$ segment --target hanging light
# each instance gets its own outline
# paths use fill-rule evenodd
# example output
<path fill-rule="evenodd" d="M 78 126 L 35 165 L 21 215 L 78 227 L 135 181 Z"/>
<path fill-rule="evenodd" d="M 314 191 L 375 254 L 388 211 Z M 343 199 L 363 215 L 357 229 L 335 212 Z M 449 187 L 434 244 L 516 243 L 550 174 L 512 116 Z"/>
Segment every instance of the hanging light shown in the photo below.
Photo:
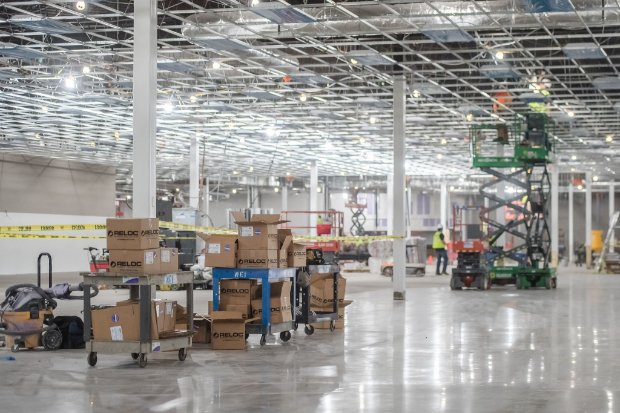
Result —
<path fill-rule="evenodd" d="M 191 103 L 195 103 L 197 101 L 197 97 L 195 95 L 191 95 L 190 97 L 190 101 Z"/>
<path fill-rule="evenodd" d="M 87 66 L 83 66 L 82 71 L 83 74 L 89 74 L 91 73 L 91 69 L 90 67 L 86 65 Z"/>
<path fill-rule="evenodd" d="M 496 59 L 501 60 L 505 59 L 504 58 L 504 52 L 500 50 L 495 53 L 495 55 Z"/>
<path fill-rule="evenodd" d="M 76 88 L 76 78 L 71 75 L 69 75 L 69 76 L 65 78 L 64 83 L 67 88 L 72 89 Z"/>
<path fill-rule="evenodd" d="M 369 120 L 371 124 L 375 124 L 377 120 L 374 116 L 371 116 Z"/>
<path fill-rule="evenodd" d="M 212 64 L 212 68 L 216 70 L 221 68 L 221 63 L 218 61 L 214 61 Z"/>
<path fill-rule="evenodd" d="M 299 98 L 301 102 L 305 102 L 307 99 L 307 95 L 304 93 L 302 93 Z"/>
<path fill-rule="evenodd" d="M 610 134 L 606 135 L 605 141 L 608 143 L 609 143 L 613 142 L 614 136 L 614 134 Z"/>
<path fill-rule="evenodd" d="M 173 101 L 169 100 L 164 104 L 163 108 L 166 113 L 170 113 L 173 111 L 174 107 Z"/>
<path fill-rule="evenodd" d="M 82 0 L 76 2 L 76 8 L 78 11 L 82 11 L 86 9 L 86 2 Z"/>
<path fill-rule="evenodd" d="M 416 89 L 416 90 L 413 91 L 413 97 L 415 98 L 419 98 L 421 95 L 420 91 Z"/>

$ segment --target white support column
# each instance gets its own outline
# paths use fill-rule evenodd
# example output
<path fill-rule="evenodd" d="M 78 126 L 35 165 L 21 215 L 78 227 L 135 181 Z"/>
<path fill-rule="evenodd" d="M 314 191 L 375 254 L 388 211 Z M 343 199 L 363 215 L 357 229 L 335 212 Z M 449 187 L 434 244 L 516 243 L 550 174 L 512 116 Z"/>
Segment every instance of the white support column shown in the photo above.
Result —
<path fill-rule="evenodd" d="M 394 211 L 392 207 L 394 200 L 393 202 L 394 187 L 393 182 L 394 182 L 393 178 L 393 174 L 387 174 L 387 203 L 388 207 L 387 214 L 387 235 L 393 235 L 393 227 Z"/>
<path fill-rule="evenodd" d="M 135 0 L 134 5 L 134 54 L 133 79 L 133 218 L 154 218 L 156 214 L 156 114 L 157 92 L 157 2 L 150 0 Z"/>
<path fill-rule="evenodd" d="M 615 182 L 612 180 L 609 185 L 609 214 L 610 218 L 614 215 L 615 209 Z M 615 232 L 612 228 L 610 241 L 609 250 L 610 254 L 615 252 Z"/>
<path fill-rule="evenodd" d="M 592 172 L 586 172 L 586 195 L 585 210 L 586 232 L 585 236 L 586 264 L 586 268 L 591 269 L 592 267 Z"/>
<path fill-rule="evenodd" d="M 572 180 L 572 174 L 568 189 L 569 190 L 568 194 L 568 243 L 567 247 L 569 256 L 569 263 L 572 264 L 575 262 L 574 259 L 574 186 Z"/>
<path fill-rule="evenodd" d="M 442 180 L 440 186 L 440 224 L 444 229 L 444 233 L 449 232 L 447 226 L 448 222 L 447 221 L 447 213 L 448 209 L 447 207 L 448 195 L 448 191 L 447 182 L 444 180 Z"/>
<path fill-rule="evenodd" d="M 318 167 L 316 161 L 312 161 L 310 169 L 310 205 L 309 207 L 310 211 L 318 211 L 318 194 L 317 190 L 318 186 Z M 309 214 L 309 226 L 312 227 L 308 230 L 309 235 L 316 235 L 316 227 L 318 215 L 313 213 Z"/>
<path fill-rule="evenodd" d="M 199 192 L 200 188 L 199 173 L 200 166 L 199 157 L 199 135 L 197 131 L 190 143 L 190 161 L 189 168 L 190 172 L 189 187 L 189 204 L 191 208 L 198 209 L 199 207 L 200 196 Z"/>
<path fill-rule="evenodd" d="M 288 209 L 288 185 L 284 184 L 281 189 L 281 211 L 287 211 Z"/>
<path fill-rule="evenodd" d="M 405 262 L 406 262 L 405 239 L 405 173 L 406 150 L 405 145 L 405 122 L 406 102 L 405 97 L 406 83 L 405 76 L 401 75 L 394 76 L 393 129 L 393 202 L 392 206 L 393 212 L 392 234 L 401 238 L 394 239 L 393 248 L 393 296 L 394 300 L 405 300 L 406 296 L 406 290 L 405 277 L 406 273 Z"/>
<path fill-rule="evenodd" d="M 557 269 L 559 261 L 559 187 L 559 169 L 557 165 L 552 165 L 551 176 L 551 266 Z"/>

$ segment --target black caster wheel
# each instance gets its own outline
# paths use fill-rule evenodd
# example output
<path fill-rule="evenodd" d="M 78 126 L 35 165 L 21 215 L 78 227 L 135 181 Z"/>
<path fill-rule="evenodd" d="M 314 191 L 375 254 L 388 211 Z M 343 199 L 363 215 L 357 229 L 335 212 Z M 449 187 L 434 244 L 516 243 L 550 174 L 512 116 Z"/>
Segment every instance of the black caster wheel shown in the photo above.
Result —
<path fill-rule="evenodd" d="M 97 363 L 97 353 L 95 352 L 90 352 L 87 359 L 88 363 L 91 367 L 94 367 Z"/>
<path fill-rule="evenodd" d="M 133 360 L 137 360 L 139 357 L 139 353 L 131 353 L 131 356 Z"/>
<path fill-rule="evenodd" d="M 266 335 L 264 334 L 262 334 L 260 340 L 260 345 L 263 346 L 266 344 Z"/>
<path fill-rule="evenodd" d="M 313 334 L 315 329 L 314 328 L 312 325 L 306 325 L 304 329 L 305 334 L 307 335 L 311 335 Z"/>
<path fill-rule="evenodd" d="M 60 331 L 55 329 L 53 330 L 49 330 L 44 332 L 41 339 L 43 346 L 46 350 L 55 350 L 59 349 L 62 343 L 62 335 Z"/>
<path fill-rule="evenodd" d="M 458 287 L 456 283 L 456 280 L 453 276 L 450 281 L 450 286 L 451 290 L 461 290 L 462 288 L 463 287 Z"/>
<path fill-rule="evenodd" d="M 299 325 L 296 321 L 294 324 L 294 331 L 297 331 L 299 326 Z"/>
<path fill-rule="evenodd" d="M 336 322 L 333 320 L 331 320 L 330 323 L 329 329 L 332 333 L 335 330 L 336 326 Z"/>
<path fill-rule="evenodd" d="M 14 352 L 18 352 L 20 348 L 19 344 L 15 344 L 11 347 L 11 351 Z"/>
<path fill-rule="evenodd" d="M 188 352 L 186 348 L 180 348 L 178 352 L 178 357 L 179 361 L 183 361 L 186 359 Z"/>
<path fill-rule="evenodd" d="M 280 333 L 280 337 L 281 341 L 286 342 L 288 342 L 291 338 L 291 333 L 288 331 L 284 331 Z"/>
<path fill-rule="evenodd" d="M 145 353 L 140 353 L 139 356 L 138 361 L 139 367 L 143 368 L 146 367 L 147 363 L 147 357 Z"/>

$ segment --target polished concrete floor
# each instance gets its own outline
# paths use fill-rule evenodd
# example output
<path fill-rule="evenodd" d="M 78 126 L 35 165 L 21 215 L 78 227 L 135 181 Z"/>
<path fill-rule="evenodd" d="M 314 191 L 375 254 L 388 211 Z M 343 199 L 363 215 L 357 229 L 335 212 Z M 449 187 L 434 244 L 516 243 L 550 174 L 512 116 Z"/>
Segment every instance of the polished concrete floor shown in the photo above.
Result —
<path fill-rule="evenodd" d="M 100 355 L 96 368 L 87 366 L 85 351 L 29 351 L 16 354 L 16 361 L 0 361 L 0 412 L 189 412 L 371 412 L 620 412 L 620 334 L 615 316 L 620 315 L 620 276 L 599 275 L 575 268 L 561 268 L 558 289 L 517 291 L 512 285 L 487 291 L 449 291 L 447 277 L 408 278 L 407 302 L 392 302 L 391 280 L 372 274 L 348 273 L 348 296 L 355 301 L 347 310 L 345 331 L 317 331 L 312 337 L 297 331 L 289 343 L 272 342 L 261 348 L 256 337 L 251 337 L 247 351 L 216 351 L 195 348 L 185 362 L 179 362 L 173 354 L 151 356 L 147 368 L 141 369 L 126 355 Z M 95 302 L 110 302 L 123 298 L 127 291 L 104 291 Z M 205 310 L 210 291 L 195 291 L 199 310 Z M 57 314 L 78 311 L 77 302 L 60 302 Z M 165 295 L 182 298 L 181 291 Z M 13 354 L 0 350 L 0 357 Z"/>

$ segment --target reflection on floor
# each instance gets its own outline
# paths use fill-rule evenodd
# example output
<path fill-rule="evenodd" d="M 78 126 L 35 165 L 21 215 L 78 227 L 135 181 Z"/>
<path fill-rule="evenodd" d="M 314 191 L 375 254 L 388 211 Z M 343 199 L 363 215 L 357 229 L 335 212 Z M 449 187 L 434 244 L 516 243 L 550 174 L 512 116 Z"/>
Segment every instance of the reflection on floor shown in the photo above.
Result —
<path fill-rule="evenodd" d="M 250 337 L 248 351 L 217 351 L 195 348 L 185 362 L 179 362 L 174 353 L 150 357 L 148 366 L 142 370 L 128 355 L 101 355 L 95 368 L 88 367 L 84 351 L 18 352 L 15 361 L 0 361 L 0 411 L 9 413 L 42 411 L 57 412 L 268 412 L 353 412 L 360 411 L 395 412 L 610 412 L 620 410 L 620 364 L 616 349 L 620 340 L 615 317 L 620 311 L 620 277 L 612 275 L 598 275 L 574 268 L 561 268 L 558 290 L 517 290 L 513 285 L 486 291 L 450 291 L 447 277 L 408 278 L 407 302 L 392 302 L 391 280 L 382 276 L 359 273 L 348 274 L 348 296 L 355 301 L 347 310 L 345 332 L 323 330 L 307 337 L 300 329 L 289 343 L 272 342 L 261 348 L 256 337 Z M 94 303 L 110 303 L 125 298 L 127 290 L 103 291 Z M 60 302 L 57 314 L 79 313 L 79 302 Z M 196 291 L 197 311 L 205 311 L 211 291 Z M 166 292 L 159 295 L 183 300 L 183 292 Z"/>

